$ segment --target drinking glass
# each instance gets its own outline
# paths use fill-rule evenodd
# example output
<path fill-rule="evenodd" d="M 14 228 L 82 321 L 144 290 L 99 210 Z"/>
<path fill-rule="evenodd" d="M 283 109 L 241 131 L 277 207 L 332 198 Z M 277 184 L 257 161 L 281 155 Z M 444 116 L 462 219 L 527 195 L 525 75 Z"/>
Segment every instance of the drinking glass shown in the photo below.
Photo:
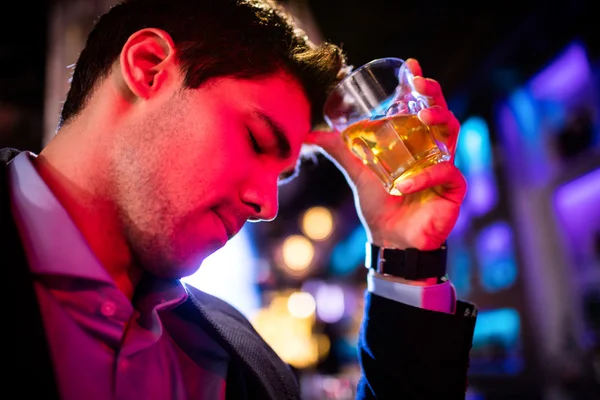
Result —
<path fill-rule="evenodd" d="M 414 77 L 404 60 L 397 58 L 380 58 L 372 61 L 353 71 L 340 82 L 329 95 L 324 106 L 324 118 L 328 125 L 335 131 L 340 133 L 349 149 L 379 178 L 387 191 L 393 195 L 402 195 L 395 185 L 401 180 L 417 173 L 427 167 L 440 162 L 450 160 L 450 155 L 437 127 L 424 125 L 417 116 L 419 111 L 430 106 L 430 99 L 414 90 Z"/>

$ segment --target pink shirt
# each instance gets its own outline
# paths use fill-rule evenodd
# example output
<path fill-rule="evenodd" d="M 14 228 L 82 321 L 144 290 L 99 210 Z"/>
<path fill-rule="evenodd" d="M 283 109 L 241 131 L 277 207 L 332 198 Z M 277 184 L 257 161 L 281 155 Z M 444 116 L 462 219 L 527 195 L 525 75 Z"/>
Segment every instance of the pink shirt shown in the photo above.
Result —
<path fill-rule="evenodd" d="M 152 399 L 161 400 L 178 399 L 225 399 L 225 381 L 229 358 L 225 351 L 196 326 L 169 312 L 187 299 L 186 289 L 180 281 L 144 277 L 132 301 L 120 292 L 90 249 L 66 212 L 37 173 L 29 157 L 35 156 L 24 151 L 9 164 L 12 205 L 31 269 L 35 277 L 34 287 L 38 298 L 47 334 L 61 398 L 65 400 Z"/>

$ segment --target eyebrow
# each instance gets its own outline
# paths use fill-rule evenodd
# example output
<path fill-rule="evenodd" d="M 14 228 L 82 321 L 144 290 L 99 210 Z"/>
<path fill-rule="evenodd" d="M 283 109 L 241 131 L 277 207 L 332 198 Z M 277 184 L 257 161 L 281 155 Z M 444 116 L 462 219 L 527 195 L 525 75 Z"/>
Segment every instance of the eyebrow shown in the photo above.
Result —
<path fill-rule="evenodd" d="M 255 112 L 259 119 L 265 123 L 270 129 L 273 133 L 276 139 L 277 143 L 277 148 L 278 156 L 283 159 L 289 158 L 291 154 L 291 146 L 289 141 L 287 138 L 283 128 L 271 117 L 267 114 L 260 110 L 256 109 L 255 108 Z"/>

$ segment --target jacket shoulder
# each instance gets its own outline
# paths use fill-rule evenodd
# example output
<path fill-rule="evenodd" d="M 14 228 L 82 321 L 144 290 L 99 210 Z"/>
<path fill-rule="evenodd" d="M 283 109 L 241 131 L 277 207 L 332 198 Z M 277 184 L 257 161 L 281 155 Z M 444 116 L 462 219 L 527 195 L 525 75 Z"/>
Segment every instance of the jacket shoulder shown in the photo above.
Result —
<path fill-rule="evenodd" d="M 20 153 L 22 151 L 12 148 L 0 148 L 0 162 L 3 166 L 5 165 Z"/>
<path fill-rule="evenodd" d="M 185 284 L 186 289 L 195 302 L 202 306 L 203 309 L 210 315 L 218 314 L 229 317 L 229 318 L 248 327 L 252 327 L 252 325 L 248 319 L 238 310 L 233 306 L 227 302 L 215 296 L 200 290 L 197 288 L 188 284 Z"/>

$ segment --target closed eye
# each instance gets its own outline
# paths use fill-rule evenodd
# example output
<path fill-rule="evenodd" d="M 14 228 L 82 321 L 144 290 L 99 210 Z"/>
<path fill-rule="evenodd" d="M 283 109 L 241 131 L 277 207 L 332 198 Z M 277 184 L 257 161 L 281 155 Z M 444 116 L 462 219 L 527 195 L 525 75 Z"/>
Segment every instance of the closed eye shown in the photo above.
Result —
<path fill-rule="evenodd" d="M 256 139 L 256 138 L 250 129 L 247 129 L 249 140 L 254 152 L 256 152 L 258 154 L 264 154 L 264 150 L 261 147 Z"/>

